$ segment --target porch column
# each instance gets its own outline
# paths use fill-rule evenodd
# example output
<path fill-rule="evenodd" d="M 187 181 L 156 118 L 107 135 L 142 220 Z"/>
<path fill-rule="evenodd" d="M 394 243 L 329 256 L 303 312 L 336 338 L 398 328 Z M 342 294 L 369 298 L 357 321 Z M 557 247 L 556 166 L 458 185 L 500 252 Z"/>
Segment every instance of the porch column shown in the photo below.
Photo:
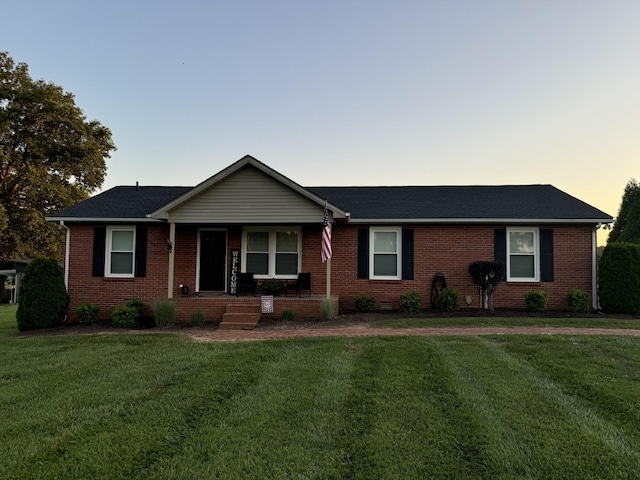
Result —
<path fill-rule="evenodd" d="M 326 263 L 326 297 L 328 300 L 331 296 L 331 258 L 329 258 Z"/>
<path fill-rule="evenodd" d="M 174 265 L 175 243 L 175 223 L 170 223 L 169 226 L 170 231 L 169 234 L 169 243 L 171 247 L 169 253 L 168 278 L 168 292 L 167 296 L 169 299 L 173 298 L 174 271 Z"/>

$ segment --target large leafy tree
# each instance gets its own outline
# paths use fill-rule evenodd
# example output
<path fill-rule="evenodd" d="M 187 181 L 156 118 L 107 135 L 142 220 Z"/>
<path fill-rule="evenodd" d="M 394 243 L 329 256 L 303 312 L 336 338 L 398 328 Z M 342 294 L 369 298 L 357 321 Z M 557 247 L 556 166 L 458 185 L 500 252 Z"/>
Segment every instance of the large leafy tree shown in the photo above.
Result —
<path fill-rule="evenodd" d="M 631 179 L 626 186 L 623 195 L 619 211 L 618 216 L 609 236 L 608 243 L 622 242 L 635 243 L 640 243 L 640 183 L 634 179 Z"/>
<path fill-rule="evenodd" d="M 17 63 L 5 52 L 0 52 L 0 260 L 8 258 L 31 258 L 37 256 L 59 256 L 61 245 L 59 228 L 44 221 L 47 215 L 85 199 L 102 185 L 106 171 L 105 160 L 115 148 L 110 130 L 94 120 L 88 122 L 83 112 L 75 103 L 74 96 L 53 83 L 31 79 L 26 63 Z"/>

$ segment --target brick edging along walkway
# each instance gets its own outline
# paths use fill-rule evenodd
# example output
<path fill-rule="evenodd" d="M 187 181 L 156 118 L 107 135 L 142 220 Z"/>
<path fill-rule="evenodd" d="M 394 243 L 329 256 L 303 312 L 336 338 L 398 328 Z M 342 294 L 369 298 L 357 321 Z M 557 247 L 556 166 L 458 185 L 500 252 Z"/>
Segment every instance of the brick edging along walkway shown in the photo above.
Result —
<path fill-rule="evenodd" d="M 391 336 L 467 336 L 490 335 L 603 335 L 626 336 L 640 336 L 640 330 L 636 329 L 577 328 L 565 327 L 452 327 L 430 328 L 370 328 L 366 326 L 347 326 L 347 327 L 303 329 L 245 330 L 221 330 L 184 333 L 195 342 L 226 342 L 272 340 L 291 338 L 330 337 L 342 336 L 349 337 Z"/>

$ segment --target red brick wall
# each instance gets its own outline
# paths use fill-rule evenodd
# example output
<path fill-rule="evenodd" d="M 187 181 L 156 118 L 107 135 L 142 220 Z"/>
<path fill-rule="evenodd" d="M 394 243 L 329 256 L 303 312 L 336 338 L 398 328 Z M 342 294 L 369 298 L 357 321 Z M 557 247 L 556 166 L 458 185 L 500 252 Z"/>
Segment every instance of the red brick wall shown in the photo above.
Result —
<path fill-rule="evenodd" d="M 460 290 L 463 306 L 466 295 L 470 295 L 472 300 L 471 307 L 480 307 L 479 295 L 466 269 L 471 262 L 481 260 L 493 260 L 493 237 L 496 226 L 452 226 L 435 225 L 431 226 L 406 226 L 414 229 L 414 280 L 381 281 L 357 278 L 357 226 L 347 226 L 334 229 L 333 236 L 334 247 L 332 284 L 334 292 L 340 296 L 340 307 L 345 310 L 354 308 L 353 297 L 360 295 L 370 295 L 378 302 L 392 302 L 397 309 L 400 293 L 416 289 L 423 297 L 423 306 L 428 307 L 433 276 L 439 271 L 445 275 L 447 286 Z M 524 308 L 524 294 L 531 289 L 542 289 L 550 294 L 548 309 L 563 309 L 566 305 L 565 297 L 568 290 L 577 288 L 591 293 L 592 228 L 588 226 L 553 226 L 554 236 L 554 282 L 523 283 L 519 282 L 503 282 L 498 285 L 494 297 L 494 308 Z"/>
<path fill-rule="evenodd" d="M 414 229 L 414 280 L 383 281 L 357 278 L 357 240 L 358 226 L 340 225 L 333 228 L 333 257 L 331 261 L 331 294 L 340 298 L 340 309 L 354 309 L 354 296 L 363 295 L 373 296 L 377 303 L 390 302 L 397 308 L 400 294 L 413 289 L 423 295 L 423 306 L 428 307 L 432 278 L 437 271 L 445 275 L 448 286 L 459 290 L 463 299 L 470 294 L 473 307 L 479 307 L 479 298 L 467 270 L 469 263 L 479 260 L 493 260 L 493 234 L 495 226 L 407 226 Z M 76 306 L 85 302 L 98 303 L 102 309 L 100 318 L 109 318 L 114 307 L 135 296 L 148 303 L 157 298 L 166 298 L 167 292 L 169 254 L 166 248 L 169 231 L 168 225 L 148 226 L 147 265 L 146 277 L 129 279 L 97 278 L 92 277 L 93 226 L 71 225 L 69 276 L 69 290 L 71 295 L 70 320 L 74 320 L 73 312 Z M 591 251 L 592 229 L 588 226 L 554 226 L 554 282 L 521 283 L 503 282 L 497 288 L 494 299 L 495 308 L 524 308 L 524 293 L 533 288 L 545 290 L 550 294 L 549 309 L 561 309 L 565 307 L 565 297 L 568 290 L 575 288 L 591 292 Z M 179 320 L 188 321 L 193 310 L 199 309 L 209 316 L 222 316 L 223 308 L 221 303 L 210 298 L 196 297 L 197 226 L 177 226 L 176 231 L 173 297 L 179 302 Z M 320 253 L 321 225 L 303 228 L 302 241 L 302 271 L 312 273 L 312 296 L 325 296 L 327 265 L 321 262 Z M 241 226 L 230 226 L 228 230 L 228 265 L 230 266 L 230 251 L 241 247 Z M 318 303 L 305 301 L 294 307 L 299 317 L 317 315 Z M 182 297 L 179 284 L 189 285 L 189 298 Z M 227 270 L 227 284 L 231 273 Z"/>
<path fill-rule="evenodd" d="M 71 225 L 70 231 L 69 288 L 71 299 L 69 314 L 71 322 L 75 319 L 74 310 L 80 304 L 87 302 L 97 303 L 101 307 L 100 318 L 109 318 L 115 307 L 134 297 L 141 299 L 146 303 L 150 303 L 154 298 L 166 297 L 168 278 L 168 253 L 166 248 L 169 230 L 167 226 L 147 226 L 147 261 L 146 276 L 142 278 L 118 278 L 92 277 L 93 248 L 94 226 L 88 225 Z"/>

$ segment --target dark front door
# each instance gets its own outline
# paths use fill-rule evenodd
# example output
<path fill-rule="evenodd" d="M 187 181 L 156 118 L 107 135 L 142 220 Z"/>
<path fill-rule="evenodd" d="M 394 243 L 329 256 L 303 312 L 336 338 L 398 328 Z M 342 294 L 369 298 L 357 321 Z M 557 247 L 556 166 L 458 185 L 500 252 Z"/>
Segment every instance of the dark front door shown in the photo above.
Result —
<path fill-rule="evenodd" d="M 226 261 L 226 231 L 200 231 L 200 238 L 199 291 L 225 291 Z"/>

